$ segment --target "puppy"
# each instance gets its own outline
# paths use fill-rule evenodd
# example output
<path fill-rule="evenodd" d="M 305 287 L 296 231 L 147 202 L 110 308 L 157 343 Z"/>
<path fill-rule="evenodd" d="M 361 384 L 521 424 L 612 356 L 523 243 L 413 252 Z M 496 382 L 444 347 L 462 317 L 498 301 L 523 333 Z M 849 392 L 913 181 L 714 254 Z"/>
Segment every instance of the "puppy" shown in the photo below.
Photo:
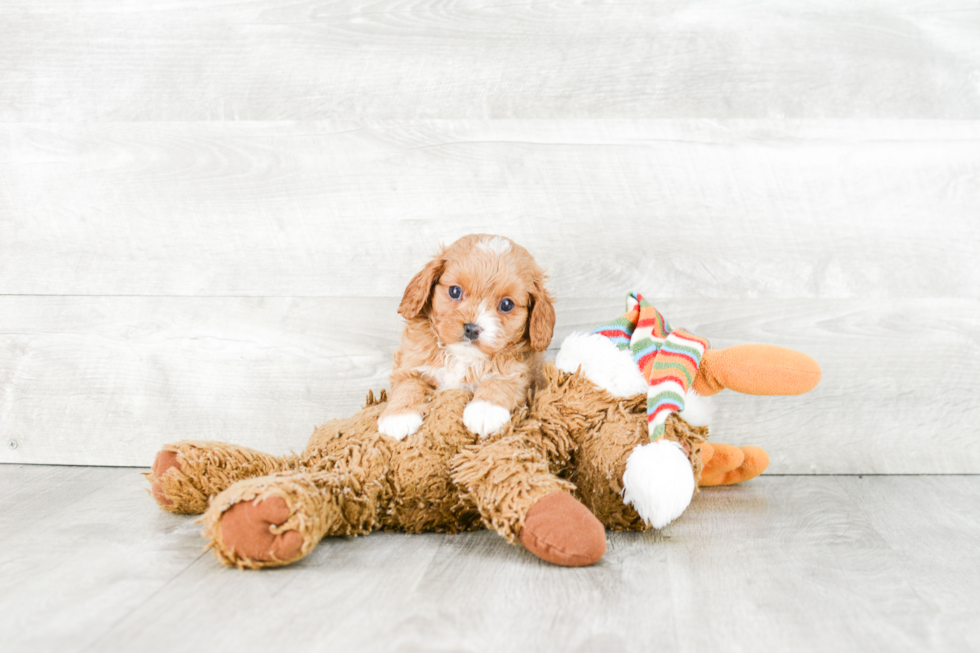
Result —
<path fill-rule="evenodd" d="M 523 403 L 529 386 L 540 372 L 544 351 L 551 341 L 555 320 L 552 297 L 543 285 L 546 277 L 527 250 L 506 238 L 481 234 L 465 236 L 441 251 L 409 282 L 398 310 L 407 321 L 399 348 L 394 354 L 390 400 L 378 423 L 379 432 L 400 440 L 417 431 L 423 422 L 430 392 L 460 388 L 475 392 L 464 412 L 462 421 L 470 431 L 482 437 L 495 433 L 509 423 L 512 410 Z"/>

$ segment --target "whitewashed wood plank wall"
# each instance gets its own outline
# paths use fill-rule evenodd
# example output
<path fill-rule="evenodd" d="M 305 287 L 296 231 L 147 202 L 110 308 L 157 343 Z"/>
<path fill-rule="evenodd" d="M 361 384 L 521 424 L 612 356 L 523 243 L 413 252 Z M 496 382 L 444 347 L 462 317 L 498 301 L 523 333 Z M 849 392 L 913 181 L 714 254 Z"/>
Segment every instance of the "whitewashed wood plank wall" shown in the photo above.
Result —
<path fill-rule="evenodd" d="M 975 1 L 679 3 L 551 3 L 497 6 L 488 2 L 276 3 L 48 1 L 0 2 L 0 462 L 147 465 L 160 443 L 184 437 L 226 439 L 275 452 L 301 448 L 315 423 L 356 410 L 367 389 L 382 387 L 401 323 L 395 311 L 403 286 L 437 244 L 470 232 L 499 232 L 525 244 L 550 271 L 559 302 L 557 338 L 617 314 L 628 289 L 649 293 L 672 320 L 710 337 L 717 346 L 760 340 L 802 349 L 822 362 L 825 381 L 809 396 L 786 399 L 721 396 L 715 438 L 769 449 L 774 473 L 980 473 L 980 12 Z"/>

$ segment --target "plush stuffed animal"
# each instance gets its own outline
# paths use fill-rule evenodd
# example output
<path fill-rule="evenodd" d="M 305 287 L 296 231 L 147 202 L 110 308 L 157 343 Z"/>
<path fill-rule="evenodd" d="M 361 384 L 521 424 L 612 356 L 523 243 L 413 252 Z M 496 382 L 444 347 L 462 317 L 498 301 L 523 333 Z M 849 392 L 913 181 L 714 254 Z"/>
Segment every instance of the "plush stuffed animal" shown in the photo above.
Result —
<path fill-rule="evenodd" d="M 700 481 L 701 486 L 736 484 L 759 475 L 769 463 L 766 452 L 756 447 L 705 444 L 710 408 L 708 397 L 726 388 L 750 395 L 795 395 L 807 392 L 819 383 L 821 372 L 815 360 L 799 352 L 769 345 L 743 345 L 712 351 L 707 341 L 682 329 L 672 330 L 661 314 L 640 295 L 630 294 L 625 315 L 586 334 L 572 334 L 565 339 L 554 364 L 545 367 L 546 387 L 532 398 L 529 423 L 465 449 L 454 459 L 454 478 L 466 498 L 478 506 L 485 523 L 512 542 L 517 541 L 543 559 L 564 565 L 592 564 L 605 552 L 604 526 L 615 531 L 664 527 L 685 511 Z M 573 483 L 574 497 L 552 490 L 556 475 Z"/>
<path fill-rule="evenodd" d="M 764 450 L 706 444 L 704 398 L 725 388 L 752 394 L 800 394 L 815 386 L 821 374 L 816 362 L 801 353 L 768 345 L 746 345 L 717 350 L 682 329 L 674 331 L 640 296 L 630 295 L 627 314 L 608 327 L 567 337 L 555 362 L 545 365 L 542 384 L 529 393 L 527 405 L 517 410 L 509 427 L 481 440 L 463 425 L 462 414 L 472 395 L 463 389 L 432 393 L 427 418 L 418 432 L 399 442 L 377 432 L 377 422 L 388 396 L 369 392 L 365 407 L 355 415 L 318 426 L 302 454 L 279 457 L 220 442 L 185 441 L 163 447 L 148 475 L 153 495 L 164 511 L 201 514 L 210 547 L 223 563 L 244 568 L 281 566 L 303 558 L 326 536 L 365 534 L 375 529 L 452 532 L 489 527 L 545 560 L 570 567 L 595 563 L 605 553 L 605 529 L 636 530 L 663 526 L 684 512 L 700 480 L 701 486 L 739 483 L 760 474 L 769 462 Z"/>

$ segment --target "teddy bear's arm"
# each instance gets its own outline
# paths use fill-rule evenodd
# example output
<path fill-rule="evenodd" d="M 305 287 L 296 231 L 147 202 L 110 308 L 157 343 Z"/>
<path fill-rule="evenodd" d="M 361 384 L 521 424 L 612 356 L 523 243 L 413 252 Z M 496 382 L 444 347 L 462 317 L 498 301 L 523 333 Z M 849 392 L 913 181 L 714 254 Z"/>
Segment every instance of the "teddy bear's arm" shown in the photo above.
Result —
<path fill-rule="evenodd" d="M 453 478 L 464 497 L 476 505 L 487 527 L 496 531 L 511 543 L 519 542 L 538 557 L 557 564 L 572 566 L 592 564 L 604 554 L 606 542 L 603 524 L 572 495 L 574 485 L 560 477 L 569 467 L 576 445 L 575 434 L 599 417 L 582 410 L 581 402 L 586 400 L 585 383 L 575 383 L 549 363 L 543 370 L 543 382 L 531 399 L 527 414 L 518 413 L 513 420 L 513 426 L 500 434 L 463 449 L 453 461 Z"/>
<path fill-rule="evenodd" d="M 476 505 L 486 526 L 495 531 L 513 544 L 520 543 L 531 552 L 546 561 L 565 566 L 579 566 L 593 564 L 604 554 L 606 546 L 604 527 L 585 506 L 571 495 L 575 485 L 557 476 L 553 460 L 566 458 L 568 450 L 549 441 L 538 422 L 531 420 L 515 431 L 493 440 L 466 448 L 454 458 L 453 477 L 463 497 Z"/>
<path fill-rule="evenodd" d="M 328 471 L 288 471 L 239 481 L 215 497 L 203 518 L 204 534 L 216 556 L 223 564 L 245 568 L 277 567 L 292 563 L 310 553 L 319 541 L 326 535 L 350 536 L 367 533 L 379 526 L 379 510 L 385 499 L 384 466 L 364 466 L 352 467 L 338 464 Z"/>
<path fill-rule="evenodd" d="M 501 374 L 492 376 L 481 382 L 475 391 L 473 399 L 464 411 L 463 420 L 467 428 L 481 437 L 485 437 L 501 431 L 511 420 L 511 413 L 526 400 L 530 379 L 523 368 L 519 366 L 515 360 L 504 367 Z"/>
<path fill-rule="evenodd" d="M 184 440 L 164 446 L 155 459 L 150 473 L 145 475 L 151 484 L 151 494 L 163 510 L 183 514 L 201 514 L 207 509 L 210 499 L 234 483 L 240 480 L 295 468 L 299 464 L 295 455 L 281 457 L 257 451 L 246 447 L 220 442 Z"/>
<path fill-rule="evenodd" d="M 517 543 L 527 512 L 539 500 L 551 493 L 571 491 L 574 486 L 556 475 L 545 453 L 550 448 L 533 434 L 520 430 L 506 434 L 501 437 L 464 448 L 454 457 L 452 471 L 453 479 L 465 497 L 476 505 L 486 526 L 496 531 L 511 543 Z"/>

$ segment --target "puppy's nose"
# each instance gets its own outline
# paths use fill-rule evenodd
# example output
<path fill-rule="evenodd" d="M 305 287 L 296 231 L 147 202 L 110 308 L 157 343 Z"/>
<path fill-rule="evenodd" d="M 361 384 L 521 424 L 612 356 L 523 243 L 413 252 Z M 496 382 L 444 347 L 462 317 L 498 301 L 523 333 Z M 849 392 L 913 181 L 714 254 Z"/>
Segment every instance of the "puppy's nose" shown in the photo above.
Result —
<path fill-rule="evenodd" d="M 475 340 L 480 336 L 478 335 L 482 332 L 482 328 L 475 324 L 471 323 L 466 323 L 464 326 L 464 336 L 471 340 Z"/>

